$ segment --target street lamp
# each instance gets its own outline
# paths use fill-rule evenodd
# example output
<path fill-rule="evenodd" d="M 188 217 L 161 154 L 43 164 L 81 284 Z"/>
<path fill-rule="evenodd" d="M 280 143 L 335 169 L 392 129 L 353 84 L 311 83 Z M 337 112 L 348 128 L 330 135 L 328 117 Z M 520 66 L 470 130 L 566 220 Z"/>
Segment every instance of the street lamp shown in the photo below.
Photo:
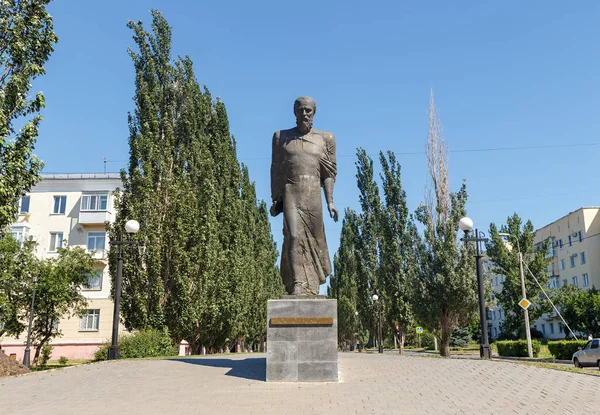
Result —
<path fill-rule="evenodd" d="M 502 232 L 504 233 L 499 233 L 499 236 L 510 237 L 514 237 L 517 242 L 519 264 L 521 285 L 522 291 L 522 298 L 526 300 L 526 290 L 524 277 L 523 262 L 523 256 L 520 250 L 519 241 L 517 237 L 510 234 L 511 233 L 506 233 Z M 527 338 L 528 357 L 533 358 L 532 344 L 529 318 L 528 307 L 524 307 L 525 324 L 526 340 Z M 512 246 L 508 246 L 509 251 L 512 251 Z"/>
<path fill-rule="evenodd" d="M 30 367 L 30 352 L 31 338 L 32 326 L 34 307 L 35 296 L 37 284 L 38 281 L 37 276 L 34 276 L 33 281 L 34 284 L 30 309 L 29 322 L 27 340 L 23 358 L 23 365 L 28 368 Z"/>
<path fill-rule="evenodd" d="M 479 305 L 481 330 L 480 353 L 481 358 L 491 359 L 491 350 L 489 345 L 485 304 L 485 297 L 483 277 L 481 267 L 481 261 L 482 257 L 480 249 L 479 243 L 487 241 L 483 232 L 479 232 L 476 228 L 474 233 L 474 237 L 469 237 L 468 234 L 473 227 L 473 221 L 467 217 L 463 217 L 459 222 L 459 227 L 465 234 L 461 240 L 467 244 L 470 240 L 476 243 L 476 270 L 478 286 Z"/>
<path fill-rule="evenodd" d="M 118 345 L 118 331 L 120 316 L 120 299 L 122 291 L 122 278 L 123 254 L 123 245 L 132 245 L 136 243 L 133 239 L 133 235 L 139 231 L 139 223 L 134 220 L 128 220 L 125 225 L 125 230 L 129 235 L 129 239 L 124 241 L 121 232 L 118 233 L 118 239 L 115 241 L 110 241 L 110 245 L 114 245 L 118 246 L 118 251 L 117 274 L 115 280 L 115 290 L 112 335 L 112 341 L 108 351 L 108 360 L 120 359 L 120 353 Z"/>
<path fill-rule="evenodd" d="M 378 303 L 378 323 L 379 321 L 378 328 L 378 341 L 379 345 L 378 349 L 379 353 L 383 353 L 383 349 L 382 328 L 382 317 L 381 302 L 378 301 L 379 298 L 377 294 L 373 294 L 372 297 L 373 301 Z"/>

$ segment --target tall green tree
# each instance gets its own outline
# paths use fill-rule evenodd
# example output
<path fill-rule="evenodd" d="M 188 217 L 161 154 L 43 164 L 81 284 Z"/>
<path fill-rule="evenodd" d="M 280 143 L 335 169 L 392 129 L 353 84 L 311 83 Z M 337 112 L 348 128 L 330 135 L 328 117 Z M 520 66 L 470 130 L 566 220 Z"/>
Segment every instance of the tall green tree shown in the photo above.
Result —
<path fill-rule="evenodd" d="M 414 253 L 418 263 L 413 281 L 414 307 L 417 322 L 436 332 L 439 326 L 441 333 L 441 356 L 449 356 L 449 345 L 452 333 L 458 326 L 467 325 L 474 316 L 477 306 L 477 282 L 474 271 L 474 255 L 458 242 L 458 221 L 466 215 L 467 192 L 464 183 L 458 192 L 454 193 L 450 191 L 445 144 L 432 93 L 431 97 L 427 153 L 428 169 L 431 183 L 425 202 L 417 210 L 415 216 L 424 228 L 423 234 L 418 233 L 414 224 L 411 232 L 415 241 Z"/>
<path fill-rule="evenodd" d="M 525 338 L 524 311 L 518 304 L 522 296 L 519 262 L 519 250 L 523 255 L 526 291 L 528 300 L 533 304 L 529 309 L 530 322 L 534 322 L 545 312 L 550 311 L 550 304 L 544 299 L 542 291 L 528 272 L 527 267 L 533 273 L 543 287 L 548 281 L 546 269 L 552 258 L 548 254 L 550 247 L 550 240 L 545 241 L 538 247 L 534 242 L 535 230 L 530 220 L 524 223 L 518 214 L 514 214 L 507 218 L 507 222 L 498 229 L 494 223 L 490 224 L 490 240 L 486 245 L 488 256 L 493 265 L 492 273 L 506 276 L 501 292 L 495 295 L 504 312 L 505 317 L 501 325 L 502 332 L 508 335 L 518 335 Z M 507 233 L 511 235 L 506 239 L 498 233 Z"/>
<path fill-rule="evenodd" d="M 334 257 L 334 272 L 330 279 L 330 284 L 328 288 L 328 297 L 338 299 L 338 341 L 341 346 L 356 344 L 356 340 L 360 338 L 359 332 L 362 331 L 359 322 L 359 314 L 357 305 L 359 293 L 358 289 L 359 283 L 359 267 L 361 258 L 357 249 L 359 242 L 359 221 L 356 212 L 347 208 L 342 223 L 340 246 Z M 362 295 L 366 295 L 363 291 Z"/>
<path fill-rule="evenodd" d="M 51 0 L 5 0 L 0 7 L 0 230 L 12 222 L 18 213 L 17 201 L 23 195 L 39 180 L 39 172 L 43 164 L 33 153 L 41 119 L 40 110 L 45 106 L 44 95 L 38 92 L 30 99 L 32 81 L 45 73 L 45 65 L 58 39 L 53 30 L 53 20 L 45 9 Z M 16 125 L 24 124 L 17 132 Z"/>
<path fill-rule="evenodd" d="M 171 60 L 171 28 L 160 12 L 152 11 L 152 32 L 147 32 L 141 22 L 129 22 L 138 51 L 130 50 L 136 75 L 135 111 L 129 116 L 130 138 L 130 160 L 127 172 L 122 171 L 123 191 L 117 198 L 117 220 L 110 228 L 111 239 L 117 237 L 127 219 L 134 218 L 140 221 L 140 231 L 135 237 L 145 242 L 146 250 L 141 254 L 134 250 L 126 251 L 122 305 L 125 325 L 129 328 L 168 328 L 175 341 L 187 340 L 195 351 L 229 349 L 232 345 L 258 341 L 264 336 L 264 309 L 267 299 L 279 296 L 281 284 L 275 265 L 277 255 L 266 213 L 266 204 L 256 201 L 256 192 L 247 169 L 237 161 L 235 138 L 230 133 L 225 103 L 213 99 L 208 89 L 199 85 L 189 57 Z M 111 275 L 116 269 L 116 250 L 111 251 Z M 266 291 L 257 297 L 257 286 Z"/>
<path fill-rule="evenodd" d="M 414 256 L 411 251 L 410 246 L 412 242 L 410 236 L 410 221 L 405 192 L 401 183 L 401 167 L 393 152 L 388 151 L 387 156 L 381 152 L 379 157 L 382 168 L 381 174 L 382 186 L 385 201 L 380 212 L 380 250 L 379 279 L 384 301 L 386 305 L 386 321 L 390 329 L 398 334 L 399 354 L 403 353 L 405 338 L 407 332 L 413 320 L 411 306 L 409 281 L 410 271 L 414 266 Z M 398 330 L 394 330 L 397 324 Z"/>
<path fill-rule="evenodd" d="M 378 271 L 379 266 L 381 222 L 381 201 L 379 193 L 379 188 L 376 182 L 372 160 L 363 148 L 358 148 L 356 165 L 357 171 L 356 175 L 361 209 L 359 216 L 358 227 L 360 234 L 357 249 L 360 254 L 360 265 L 358 269 L 358 290 L 357 307 L 362 327 L 368 328 L 372 338 L 376 338 L 378 319 L 377 314 L 379 305 L 374 303 L 371 298 L 373 294 L 377 294 L 380 299 L 383 312 L 387 311 L 387 304 L 382 295 L 382 282 L 378 279 L 382 275 Z"/>

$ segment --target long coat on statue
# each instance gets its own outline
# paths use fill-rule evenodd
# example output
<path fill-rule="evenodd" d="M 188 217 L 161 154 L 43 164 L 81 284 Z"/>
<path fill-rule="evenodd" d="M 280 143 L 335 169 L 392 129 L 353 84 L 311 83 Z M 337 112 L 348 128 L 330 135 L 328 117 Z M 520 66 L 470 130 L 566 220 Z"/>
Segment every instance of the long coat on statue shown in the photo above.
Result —
<path fill-rule="evenodd" d="M 284 212 L 283 232 L 284 236 L 280 269 L 282 279 L 288 293 L 296 295 L 317 295 L 321 284 L 326 283 L 326 278 L 332 271 L 324 230 L 322 196 L 321 188 L 324 180 L 328 178 L 336 179 L 336 158 L 335 139 L 333 134 L 313 129 L 304 135 L 296 128 L 276 132 L 273 137 L 271 175 L 271 187 L 272 199 L 276 204 L 276 213 Z"/>

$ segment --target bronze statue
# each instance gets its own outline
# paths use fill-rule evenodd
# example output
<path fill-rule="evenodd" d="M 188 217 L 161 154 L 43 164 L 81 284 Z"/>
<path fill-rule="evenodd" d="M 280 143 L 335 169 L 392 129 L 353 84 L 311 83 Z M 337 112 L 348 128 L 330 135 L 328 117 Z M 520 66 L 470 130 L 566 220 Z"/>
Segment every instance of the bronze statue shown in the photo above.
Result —
<path fill-rule="evenodd" d="M 284 212 L 284 234 L 280 270 L 282 279 L 289 295 L 319 295 L 319 287 L 326 282 L 326 278 L 332 271 L 331 263 L 326 242 L 323 220 L 321 190 L 323 186 L 329 213 L 334 221 L 338 221 L 338 212 L 333 203 L 333 192 L 336 173 L 336 150 L 334 134 L 313 129 L 313 118 L 316 112 L 316 103 L 309 97 L 299 97 L 294 104 L 294 113 L 296 117 L 296 128 L 274 132 L 272 147 L 271 184 L 272 205 L 270 210 L 272 217 Z"/>

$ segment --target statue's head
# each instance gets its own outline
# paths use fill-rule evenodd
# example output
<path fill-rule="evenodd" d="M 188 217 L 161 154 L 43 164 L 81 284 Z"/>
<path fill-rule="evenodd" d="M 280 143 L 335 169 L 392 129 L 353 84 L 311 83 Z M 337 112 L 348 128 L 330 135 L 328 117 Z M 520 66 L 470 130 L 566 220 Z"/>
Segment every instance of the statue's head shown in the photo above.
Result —
<path fill-rule="evenodd" d="M 316 112 L 316 104 L 312 98 L 303 96 L 296 99 L 294 105 L 294 113 L 296 117 L 296 124 L 298 129 L 304 134 L 308 133 L 312 128 L 313 122 L 313 118 Z"/>

